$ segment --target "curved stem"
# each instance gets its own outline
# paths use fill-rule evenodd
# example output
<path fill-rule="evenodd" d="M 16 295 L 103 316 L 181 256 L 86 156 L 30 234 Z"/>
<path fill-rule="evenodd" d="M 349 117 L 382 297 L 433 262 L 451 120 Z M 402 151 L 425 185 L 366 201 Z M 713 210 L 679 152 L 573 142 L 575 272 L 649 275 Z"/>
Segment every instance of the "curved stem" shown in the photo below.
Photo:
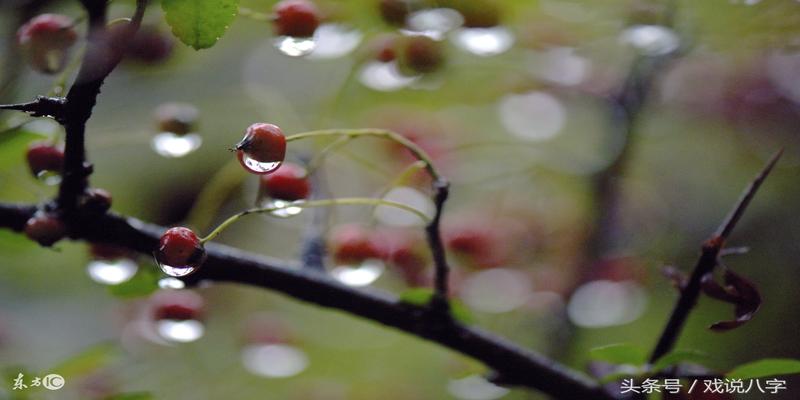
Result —
<path fill-rule="evenodd" d="M 294 141 L 309 138 L 332 136 L 341 136 L 353 138 L 367 136 L 387 138 L 400 144 L 409 149 L 416 158 L 426 163 L 426 169 L 434 181 L 444 181 L 443 177 L 438 171 L 427 153 L 417 145 L 408 139 L 397 133 L 389 130 L 381 129 L 330 129 L 328 130 L 319 130 L 306 132 L 288 136 L 286 138 L 286 142 Z"/>
<path fill-rule="evenodd" d="M 393 207 L 407 211 L 414 214 L 427 223 L 430 222 L 430 217 L 417 209 L 401 203 L 381 199 L 367 198 L 339 198 L 335 199 L 329 199 L 308 201 L 299 203 L 290 203 L 285 205 L 279 206 L 249 209 L 233 215 L 224 221 L 205 237 L 200 240 L 201 244 L 212 240 L 227 228 L 244 216 L 251 214 L 263 213 L 267 213 L 283 209 L 296 207 L 301 208 L 305 208 L 322 207 L 344 205 L 371 205 L 378 206 L 380 205 Z"/>

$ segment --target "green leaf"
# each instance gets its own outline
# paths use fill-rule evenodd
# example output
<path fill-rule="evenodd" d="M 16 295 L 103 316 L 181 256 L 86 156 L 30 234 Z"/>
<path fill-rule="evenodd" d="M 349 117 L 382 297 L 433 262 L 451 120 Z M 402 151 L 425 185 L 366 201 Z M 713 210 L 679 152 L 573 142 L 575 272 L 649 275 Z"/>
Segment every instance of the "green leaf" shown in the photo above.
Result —
<path fill-rule="evenodd" d="M 434 295 L 433 290 L 428 288 L 413 288 L 403 292 L 400 296 L 401 303 L 402 302 L 418 306 L 426 306 L 430 302 Z M 451 313 L 453 318 L 458 321 L 465 324 L 470 324 L 474 320 L 468 307 L 459 301 L 451 299 L 450 304 Z"/>
<path fill-rule="evenodd" d="M 426 288 L 413 288 L 401 293 L 400 298 L 401 302 L 407 303 L 419 306 L 423 306 L 428 304 L 432 298 L 434 294 L 433 290 Z"/>
<path fill-rule="evenodd" d="M 685 361 L 693 361 L 697 362 L 705 360 L 707 358 L 707 354 L 696 350 L 675 350 L 663 356 L 654 362 L 651 371 L 659 371 Z"/>
<path fill-rule="evenodd" d="M 109 292 L 116 297 L 125 298 L 132 298 L 145 296 L 150 294 L 158 289 L 158 282 L 160 275 L 152 268 L 147 267 L 145 268 L 141 268 L 135 276 L 126 282 L 108 287 Z"/>
<path fill-rule="evenodd" d="M 646 362 L 646 355 L 639 347 L 629 344 L 621 343 L 623 344 L 613 344 L 594 348 L 590 350 L 590 358 L 601 361 L 605 361 L 614 364 L 624 364 L 641 365 Z"/>
<path fill-rule="evenodd" d="M 212 47 L 225 32 L 237 14 L 238 10 L 238 0 L 162 0 L 162 8 L 166 15 L 166 21 L 171 26 L 173 34 L 186 44 L 197 50 Z"/>
<path fill-rule="evenodd" d="M 725 375 L 726 377 L 734 379 L 754 379 L 780 375 L 785 375 L 800 374 L 800 360 L 794 359 L 775 359 L 764 359 L 740 365 Z"/>

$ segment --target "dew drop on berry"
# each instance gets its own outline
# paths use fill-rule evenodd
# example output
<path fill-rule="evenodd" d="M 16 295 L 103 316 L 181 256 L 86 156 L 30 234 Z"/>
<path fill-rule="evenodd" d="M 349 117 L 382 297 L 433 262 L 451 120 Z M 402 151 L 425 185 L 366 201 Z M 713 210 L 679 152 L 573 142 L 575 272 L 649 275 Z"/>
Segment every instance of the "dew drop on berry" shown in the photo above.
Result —
<path fill-rule="evenodd" d="M 166 274 L 172 277 L 181 277 L 186 276 L 194 272 L 197 268 L 193 266 L 174 267 L 159 262 L 158 264 L 160 269 Z"/>
<path fill-rule="evenodd" d="M 158 280 L 158 287 L 162 289 L 181 289 L 185 288 L 185 283 L 178 279 L 171 277 L 166 277 Z"/>
<path fill-rule="evenodd" d="M 46 185 L 51 186 L 55 186 L 60 184 L 62 180 L 61 174 L 57 171 L 46 170 L 39 172 L 36 176 L 37 180 L 38 180 Z"/>
<path fill-rule="evenodd" d="M 456 46 L 472 54 L 485 57 L 501 54 L 510 49 L 514 42 L 514 37 L 510 30 L 501 26 L 484 28 L 466 28 L 455 31 L 451 36 L 453 41 Z"/>
<path fill-rule="evenodd" d="M 386 92 L 396 91 L 408 87 L 416 82 L 420 79 L 420 75 L 408 76 L 401 73 L 396 61 L 383 62 L 377 61 L 366 63 L 359 73 L 359 81 L 365 86 L 374 90 Z"/>
<path fill-rule="evenodd" d="M 306 369 L 309 363 L 308 358 L 304 352 L 296 347 L 281 343 L 256 343 L 243 347 L 241 354 L 242 362 L 245 369 L 249 372 L 255 375 L 271 378 L 285 378 L 297 375 Z"/>
<path fill-rule="evenodd" d="M 318 27 L 314 34 L 314 39 L 316 45 L 312 52 L 308 55 L 308 59 L 334 59 L 343 57 L 352 52 L 358 46 L 361 41 L 363 36 L 360 31 L 341 24 L 324 24 Z"/>
<path fill-rule="evenodd" d="M 385 263 L 379 259 L 367 259 L 356 265 L 340 265 L 331 270 L 331 275 L 345 285 L 357 287 L 370 285 L 378 279 L 383 273 L 385 269 Z"/>
<path fill-rule="evenodd" d="M 195 341 L 202 337 L 205 331 L 204 324 L 200 321 L 192 319 L 185 320 L 164 319 L 156 321 L 156 328 L 158 335 L 169 341 L 185 343 Z"/>
<path fill-rule="evenodd" d="M 314 37 L 304 37 L 280 36 L 275 38 L 274 45 L 280 52 L 288 56 L 295 57 L 300 57 L 305 56 L 313 52 L 316 47 L 316 41 Z"/>
<path fill-rule="evenodd" d="M 167 158 L 177 158 L 185 156 L 199 149 L 202 143 L 202 139 L 200 135 L 196 133 L 190 133 L 181 135 L 171 132 L 161 132 L 152 137 L 151 146 L 156 153 Z"/>
<path fill-rule="evenodd" d="M 281 218 L 288 218 L 299 214 L 303 211 L 303 207 L 295 206 L 298 204 L 302 204 L 305 200 L 290 201 L 268 198 L 258 204 L 260 208 L 277 208 L 276 210 L 269 212 L 270 215 Z"/>
<path fill-rule="evenodd" d="M 133 261 L 127 258 L 122 258 L 114 260 L 94 260 L 89 263 L 87 267 L 87 273 L 91 279 L 98 283 L 109 285 L 115 285 L 120 284 L 129 280 L 135 275 L 138 270 L 137 264 Z"/>
<path fill-rule="evenodd" d="M 240 150 L 240 160 L 242 165 L 251 172 L 257 174 L 264 174 L 273 171 L 282 165 L 282 161 L 261 162 L 253 158 L 246 152 Z"/>

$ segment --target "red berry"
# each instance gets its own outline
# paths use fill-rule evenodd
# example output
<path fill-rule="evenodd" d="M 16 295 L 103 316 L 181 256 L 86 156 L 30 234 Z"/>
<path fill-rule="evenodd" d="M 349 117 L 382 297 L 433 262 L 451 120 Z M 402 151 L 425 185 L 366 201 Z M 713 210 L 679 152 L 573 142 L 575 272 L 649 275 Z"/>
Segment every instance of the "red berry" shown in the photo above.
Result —
<path fill-rule="evenodd" d="M 205 259 L 206 253 L 196 234 L 190 229 L 183 227 L 175 227 L 169 229 L 161 236 L 158 249 L 156 253 L 156 258 L 159 264 L 178 269 L 195 268 L 199 266 Z"/>
<path fill-rule="evenodd" d="M 402 66 L 407 68 L 416 73 L 428 73 L 433 72 L 440 68 L 444 61 L 443 51 L 440 43 L 426 36 L 412 36 L 405 38 L 402 48 L 401 55 Z"/>
<path fill-rule="evenodd" d="M 69 48 L 77 41 L 77 34 L 73 28 L 73 20 L 67 16 L 55 14 L 42 14 L 33 18 L 18 29 L 17 34 L 18 43 L 25 51 L 33 68 L 43 73 L 53 74 L 60 71 L 65 67 Z"/>
<path fill-rule="evenodd" d="M 488 225 L 475 223 L 470 223 L 455 227 L 447 230 L 445 236 L 445 244 L 450 250 L 463 257 L 468 262 L 479 268 L 489 268 L 498 266 L 505 262 L 507 257 L 505 244 L 500 242 L 500 232 Z"/>
<path fill-rule="evenodd" d="M 158 28 L 151 26 L 139 28 L 140 29 L 130 41 L 127 47 L 126 54 L 127 59 L 137 61 L 146 64 L 155 64 L 163 62 L 168 59 L 172 52 L 174 45 L 174 41 L 171 35 L 162 33 Z"/>
<path fill-rule="evenodd" d="M 380 14 L 384 21 L 391 25 L 398 26 L 402 26 L 405 24 L 407 16 L 412 12 L 422 7 L 421 6 L 420 2 L 415 0 L 380 0 L 378 6 Z"/>
<path fill-rule="evenodd" d="M 395 34 L 382 34 L 375 37 L 365 46 L 367 51 L 366 55 L 371 58 L 375 59 L 382 62 L 389 62 L 395 60 L 397 55 L 396 48 L 400 38 Z"/>
<path fill-rule="evenodd" d="M 104 189 L 94 188 L 90 188 L 81 199 L 81 207 L 88 211 L 96 213 L 104 213 L 110 209 L 112 202 L 112 197 L 110 193 Z"/>
<path fill-rule="evenodd" d="M 425 245 L 420 237 L 414 235 L 407 231 L 395 230 L 381 231 L 379 243 L 385 258 L 391 266 L 394 266 L 409 286 L 422 286 L 426 281 L 426 277 L 423 272 L 429 263 L 428 253 L 425 249 Z"/>
<path fill-rule="evenodd" d="M 283 163 L 274 173 L 260 176 L 260 184 L 262 192 L 272 198 L 280 200 L 293 201 L 300 200 L 308 198 L 311 189 L 309 180 L 306 175 L 306 170 L 301 166 L 291 163 Z"/>
<path fill-rule="evenodd" d="M 179 135 L 184 135 L 191 132 L 196 128 L 199 112 L 195 106 L 184 103 L 172 103 L 165 103 L 159 106 L 155 112 L 155 117 L 158 129 L 162 132 L 170 132 Z"/>
<path fill-rule="evenodd" d="M 38 142 L 30 145 L 27 151 L 26 156 L 30 169 L 34 176 L 38 176 L 44 172 L 59 172 L 63 169 L 64 157 L 63 151 L 59 148 L 43 142 Z"/>
<path fill-rule="evenodd" d="M 174 320 L 178 321 L 193 320 L 202 320 L 204 312 L 204 302 L 203 298 L 194 292 L 186 291 L 181 291 L 167 290 L 158 292 L 151 297 L 153 308 L 153 318 L 156 320 Z"/>
<path fill-rule="evenodd" d="M 273 11 L 275 16 L 274 27 L 276 34 L 280 36 L 303 37 L 308 37 L 312 36 L 319 25 L 320 21 L 320 14 L 316 6 L 311 1 L 305 0 L 283 0 L 274 6 Z"/>
<path fill-rule="evenodd" d="M 245 169 L 254 174 L 267 174 L 273 172 L 284 161 L 286 150 L 286 140 L 284 134 L 278 126 L 266 123 L 255 123 L 248 127 L 242 140 L 235 147 L 239 161 Z"/>
<path fill-rule="evenodd" d="M 67 230 L 65 225 L 58 216 L 50 213 L 38 212 L 27 221 L 24 228 L 24 232 L 28 238 L 37 242 L 43 246 L 49 247 L 66 236 Z"/>
<path fill-rule="evenodd" d="M 334 259 L 337 263 L 348 264 L 359 264 L 368 259 L 383 259 L 385 255 L 375 239 L 365 228 L 357 225 L 345 225 L 336 230 L 333 235 L 331 241 L 331 247 Z"/>

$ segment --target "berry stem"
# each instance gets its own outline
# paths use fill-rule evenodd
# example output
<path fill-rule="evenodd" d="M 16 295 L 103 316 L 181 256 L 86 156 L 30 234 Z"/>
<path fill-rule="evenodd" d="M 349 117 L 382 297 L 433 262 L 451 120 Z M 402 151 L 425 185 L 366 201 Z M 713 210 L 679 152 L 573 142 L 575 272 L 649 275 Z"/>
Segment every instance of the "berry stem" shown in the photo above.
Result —
<path fill-rule="evenodd" d="M 286 138 L 287 143 L 293 141 L 309 138 L 332 136 L 340 136 L 353 138 L 367 136 L 387 138 L 400 144 L 407 148 L 419 160 L 425 163 L 425 168 L 434 181 L 443 181 L 444 179 L 435 166 L 427 153 L 413 142 L 399 134 L 389 130 L 379 129 L 331 129 L 329 130 L 319 130 L 306 132 L 288 136 Z"/>
<path fill-rule="evenodd" d="M 419 160 L 409 165 L 404 169 L 382 189 L 376 197 L 383 200 L 389 192 L 394 188 L 399 186 L 406 182 L 415 172 L 425 168 L 425 163 Z M 377 221 L 373 212 L 370 222 L 370 226 L 374 226 Z"/>
<path fill-rule="evenodd" d="M 268 213 L 282 209 L 295 207 L 308 208 L 347 205 L 371 205 L 376 206 L 380 205 L 393 207 L 407 211 L 414 214 L 427 223 L 430 223 L 430 217 L 421 211 L 417 209 L 401 203 L 381 199 L 371 198 L 337 198 L 333 199 L 316 200 L 287 204 L 288 205 L 249 209 L 233 215 L 224 221 L 205 237 L 199 240 L 203 244 L 212 240 L 227 228 L 244 216 L 251 214 Z"/>

